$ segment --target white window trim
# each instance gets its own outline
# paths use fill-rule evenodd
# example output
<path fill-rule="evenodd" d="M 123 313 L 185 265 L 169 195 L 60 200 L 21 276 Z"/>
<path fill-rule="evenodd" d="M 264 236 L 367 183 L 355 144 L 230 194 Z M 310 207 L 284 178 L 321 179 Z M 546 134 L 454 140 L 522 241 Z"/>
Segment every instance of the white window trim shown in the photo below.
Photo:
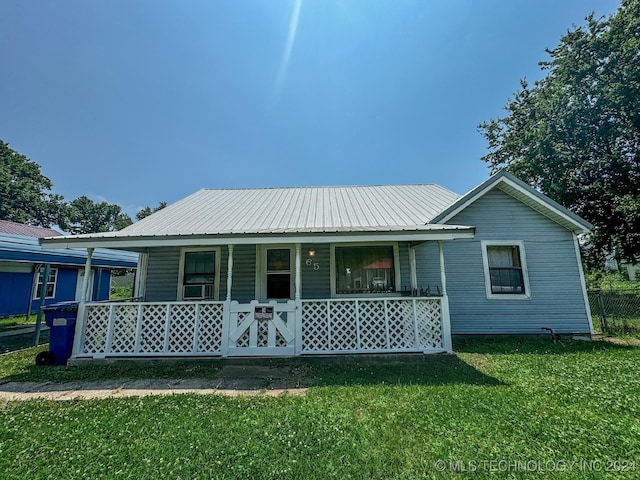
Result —
<path fill-rule="evenodd" d="M 520 240 L 483 240 L 481 243 L 482 256 L 485 280 L 486 295 L 487 299 L 514 300 L 531 300 L 531 294 L 524 241 Z M 525 290 L 525 294 L 501 293 L 492 293 L 491 288 L 491 283 L 488 259 L 487 248 L 491 246 L 517 246 L 519 249 L 522 272 Z"/>
<path fill-rule="evenodd" d="M 272 300 L 279 301 L 285 301 L 288 299 L 273 299 L 267 298 L 267 258 L 266 251 L 269 249 L 288 249 L 290 253 L 290 296 L 289 300 L 294 299 L 295 293 L 295 245 L 289 244 L 261 244 L 256 246 L 256 268 L 255 291 L 255 298 L 259 301 L 264 302 Z"/>
<path fill-rule="evenodd" d="M 177 296 L 177 301 L 203 301 L 210 300 L 217 301 L 219 298 L 220 276 L 220 267 L 221 247 L 199 247 L 197 248 L 182 248 L 180 254 L 179 272 Z M 215 262 L 214 289 L 214 298 L 212 299 L 192 298 L 184 299 L 184 272 L 185 254 L 192 252 L 200 252 L 203 251 L 211 251 L 215 252 Z"/>
<path fill-rule="evenodd" d="M 351 243 L 334 243 L 330 244 L 330 272 L 331 298 L 354 298 L 358 297 L 363 298 L 392 297 L 396 297 L 400 291 L 399 285 L 401 284 L 400 270 L 399 251 L 398 242 L 380 242 L 364 243 L 355 242 Z M 336 293 L 335 263 L 335 251 L 336 247 L 375 247 L 378 246 L 393 246 L 394 263 L 395 293 L 382 293 L 360 294 L 340 294 Z"/>
<path fill-rule="evenodd" d="M 48 282 L 45 280 L 43 283 L 43 287 L 41 287 L 45 289 L 45 299 L 52 299 L 56 297 L 57 285 L 58 271 L 58 267 L 50 267 L 50 273 L 55 272 L 54 276 L 53 289 L 53 296 L 46 296 L 46 286 Z M 44 266 L 38 273 L 35 277 L 34 296 L 33 300 L 37 300 L 41 297 L 36 293 L 38 293 L 37 288 L 39 281 L 40 275 L 44 273 Z"/>

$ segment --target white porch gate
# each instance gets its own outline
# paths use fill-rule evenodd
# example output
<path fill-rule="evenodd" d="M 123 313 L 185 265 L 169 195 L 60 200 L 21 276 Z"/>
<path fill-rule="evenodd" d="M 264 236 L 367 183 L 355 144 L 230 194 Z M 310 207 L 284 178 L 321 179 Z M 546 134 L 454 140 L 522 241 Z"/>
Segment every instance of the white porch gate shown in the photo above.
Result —
<path fill-rule="evenodd" d="M 286 303 L 272 302 L 268 304 L 259 304 L 256 300 L 248 304 L 240 304 L 234 301 L 230 303 L 229 309 L 230 317 L 230 325 L 228 339 L 228 348 L 227 355 L 232 356 L 252 356 L 295 355 L 295 332 L 296 304 L 293 300 Z"/>

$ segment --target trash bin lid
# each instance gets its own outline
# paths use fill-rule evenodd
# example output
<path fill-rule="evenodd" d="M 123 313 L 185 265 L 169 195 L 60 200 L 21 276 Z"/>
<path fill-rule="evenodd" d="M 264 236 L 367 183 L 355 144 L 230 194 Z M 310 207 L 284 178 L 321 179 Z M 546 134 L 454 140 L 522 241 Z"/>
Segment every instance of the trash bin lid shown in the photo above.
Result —
<path fill-rule="evenodd" d="M 66 301 L 62 302 L 59 302 L 41 307 L 42 311 L 61 311 L 76 310 L 80 302 L 76 301 Z"/>

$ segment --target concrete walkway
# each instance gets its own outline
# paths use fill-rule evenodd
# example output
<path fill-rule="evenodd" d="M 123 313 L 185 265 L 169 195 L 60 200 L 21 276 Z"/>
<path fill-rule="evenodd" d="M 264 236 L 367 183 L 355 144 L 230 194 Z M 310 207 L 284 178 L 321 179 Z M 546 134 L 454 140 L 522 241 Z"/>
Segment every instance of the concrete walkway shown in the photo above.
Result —
<path fill-rule="evenodd" d="M 166 395 L 190 393 L 197 394 L 215 394 L 229 396 L 244 396 L 248 395 L 277 396 L 285 393 L 293 395 L 304 395 L 307 389 L 294 385 L 286 372 L 275 367 L 229 365 L 222 368 L 213 379 L 169 379 L 117 380 L 58 383 L 48 382 L 0 382 L 0 401 L 20 401 L 36 399 L 58 400 L 119 398 L 135 396 Z"/>

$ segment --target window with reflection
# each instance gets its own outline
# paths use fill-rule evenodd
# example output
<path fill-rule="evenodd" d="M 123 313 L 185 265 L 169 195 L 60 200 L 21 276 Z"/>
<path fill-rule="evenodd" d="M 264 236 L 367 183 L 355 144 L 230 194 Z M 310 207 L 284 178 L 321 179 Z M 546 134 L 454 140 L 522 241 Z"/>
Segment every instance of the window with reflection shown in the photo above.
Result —
<path fill-rule="evenodd" d="M 393 246 L 335 246 L 335 268 L 336 294 L 368 294 L 396 292 L 396 284 Z"/>

